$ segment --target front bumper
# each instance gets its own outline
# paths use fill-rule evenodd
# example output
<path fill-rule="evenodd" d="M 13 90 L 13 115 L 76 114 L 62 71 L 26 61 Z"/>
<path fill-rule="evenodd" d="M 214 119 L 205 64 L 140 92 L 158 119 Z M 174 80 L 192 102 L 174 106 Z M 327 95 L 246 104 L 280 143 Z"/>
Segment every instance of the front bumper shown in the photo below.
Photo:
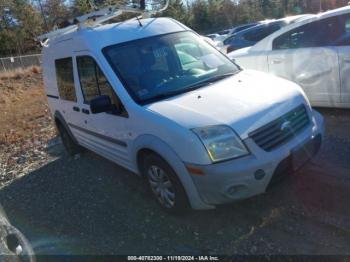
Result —
<path fill-rule="evenodd" d="M 191 176 L 202 199 L 206 204 L 214 205 L 226 203 L 241 199 L 248 198 L 265 192 L 267 188 L 284 174 L 290 173 L 291 169 L 291 152 L 296 148 L 302 147 L 311 140 L 315 140 L 315 146 L 309 156 L 311 157 L 316 154 L 320 146 L 324 133 L 324 125 L 323 118 L 317 111 L 313 110 L 311 115 L 312 119 L 311 124 L 304 130 L 285 144 L 270 152 L 265 151 L 254 143 L 250 137 L 244 140 L 251 153 L 249 156 L 224 162 L 207 165 L 187 165 L 203 170 L 204 175 L 191 175 Z"/>

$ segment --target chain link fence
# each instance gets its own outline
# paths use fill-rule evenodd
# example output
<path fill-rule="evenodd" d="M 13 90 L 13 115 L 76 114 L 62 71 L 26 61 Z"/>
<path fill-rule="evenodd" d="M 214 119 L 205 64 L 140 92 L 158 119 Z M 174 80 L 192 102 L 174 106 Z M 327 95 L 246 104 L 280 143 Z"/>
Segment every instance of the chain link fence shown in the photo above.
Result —
<path fill-rule="evenodd" d="M 24 69 L 28 67 L 35 66 L 41 66 L 42 61 L 41 54 L 34 54 L 30 55 L 27 55 L 10 57 L 0 58 L 0 73 L 18 69 Z"/>

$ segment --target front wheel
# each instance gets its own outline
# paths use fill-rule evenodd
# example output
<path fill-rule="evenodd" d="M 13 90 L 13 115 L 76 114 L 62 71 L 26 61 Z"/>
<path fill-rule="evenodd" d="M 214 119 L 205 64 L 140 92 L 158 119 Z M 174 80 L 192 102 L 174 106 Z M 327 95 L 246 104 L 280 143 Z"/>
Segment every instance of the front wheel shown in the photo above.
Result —
<path fill-rule="evenodd" d="M 176 174 L 167 162 L 160 157 L 154 154 L 149 154 L 151 155 L 146 156 L 144 160 L 143 171 L 148 183 L 152 193 L 161 207 L 168 212 L 173 213 L 183 213 L 187 210 L 189 206 L 187 196 L 185 191 L 181 183 Z"/>

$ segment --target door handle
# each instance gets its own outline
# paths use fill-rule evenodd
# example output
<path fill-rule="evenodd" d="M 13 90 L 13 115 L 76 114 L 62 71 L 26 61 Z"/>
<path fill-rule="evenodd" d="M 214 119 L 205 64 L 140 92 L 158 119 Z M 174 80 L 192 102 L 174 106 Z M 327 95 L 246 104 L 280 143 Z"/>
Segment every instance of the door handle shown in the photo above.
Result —
<path fill-rule="evenodd" d="M 81 111 L 80 110 L 80 108 L 76 106 L 73 106 L 73 110 L 77 112 Z"/>
<path fill-rule="evenodd" d="M 350 57 L 344 57 L 343 60 L 345 62 L 350 63 Z"/>
<path fill-rule="evenodd" d="M 90 114 L 90 111 L 88 109 L 84 109 L 83 107 L 82 112 L 85 114 Z"/>
<path fill-rule="evenodd" d="M 272 62 L 272 64 L 281 64 L 283 61 L 283 59 L 273 59 Z"/>

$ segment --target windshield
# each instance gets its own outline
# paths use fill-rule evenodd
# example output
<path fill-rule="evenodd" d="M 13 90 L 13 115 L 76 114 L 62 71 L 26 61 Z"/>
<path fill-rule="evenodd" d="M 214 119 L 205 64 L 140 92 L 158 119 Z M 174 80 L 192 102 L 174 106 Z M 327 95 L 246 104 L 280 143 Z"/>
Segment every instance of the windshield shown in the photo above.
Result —
<path fill-rule="evenodd" d="M 103 49 L 103 52 L 115 72 L 121 80 L 129 93 L 135 101 L 141 104 L 145 104 L 166 98 L 181 93 L 189 91 L 238 72 L 239 68 L 225 56 L 192 32 L 180 32 L 170 34 L 147 38 L 107 47 Z"/>

